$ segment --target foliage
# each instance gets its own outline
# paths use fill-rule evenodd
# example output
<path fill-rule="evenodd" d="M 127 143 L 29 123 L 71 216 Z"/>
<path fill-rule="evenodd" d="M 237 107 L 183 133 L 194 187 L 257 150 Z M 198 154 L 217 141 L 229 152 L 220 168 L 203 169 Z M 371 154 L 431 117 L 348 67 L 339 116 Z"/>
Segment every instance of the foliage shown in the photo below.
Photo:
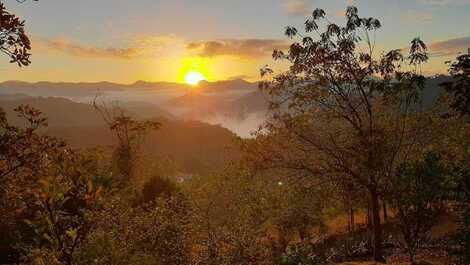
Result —
<path fill-rule="evenodd" d="M 272 264 L 275 247 L 268 232 L 268 224 L 275 214 L 279 197 L 283 192 L 277 183 L 270 180 L 266 181 L 258 176 L 252 174 L 244 168 L 237 165 L 233 165 L 222 172 L 208 177 L 191 180 L 189 190 L 195 211 L 195 229 L 197 234 L 195 260 L 196 264 Z"/>
<path fill-rule="evenodd" d="M 35 202 L 31 196 L 32 194 L 31 189 L 37 186 L 37 182 L 42 175 L 36 173 L 41 170 L 48 160 L 47 155 L 63 148 L 64 144 L 56 139 L 46 136 L 41 136 L 38 132 L 39 129 L 46 125 L 46 120 L 42 117 L 41 112 L 26 105 L 22 105 L 15 109 L 16 114 L 25 121 L 25 127 L 16 127 L 9 124 L 4 112 L 0 108 L 0 214 L 2 218 L 0 221 L 0 251 L 0 261 L 5 262 L 5 260 L 17 259 L 19 253 L 15 248 L 15 244 L 22 240 L 29 242 L 31 241 L 30 235 L 22 220 L 32 214 L 28 207 Z"/>
<path fill-rule="evenodd" d="M 287 249 L 290 240 L 294 239 L 293 236 L 298 236 L 299 242 L 307 242 L 314 238 L 324 234 L 326 229 L 324 221 L 324 209 L 328 200 L 323 197 L 324 194 L 314 189 L 288 183 L 280 182 L 282 187 L 279 187 L 283 195 L 277 200 L 273 206 L 273 216 L 270 221 L 277 231 L 281 251 L 283 252 Z M 316 233 L 312 233 L 312 230 L 316 230 Z"/>
<path fill-rule="evenodd" d="M 382 260 L 382 226 L 379 201 L 391 204 L 412 262 L 417 250 L 426 239 L 443 206 L 456 203 L 459 217 L 458 252 L 461 264 L 470 263 L 470 189 L 468 163 L 468 131 L 460 116 L 441 119 L 432 111 L 421 111 L 419 102 L 425 85 L 420 66 L 428 60 L 426 45 L 418 38 L 412 40 L 409 55 L 403 55 L 399 49 L 378 55 L 374 37 L 381 24 L 376 18 L 360 17 L 356 7 L 347 7 L 345 26 L 330 23 L 322 9 L 316 9 L 305 23 L 305 36 L 293 27 L 287 27 L 285 34 L 295 40 L 288 52 L 274 51 L 274 59 L 288 61 L 291 65 L 288 71 L 259 86 L 270 96 L 272 116 L 256 135 L 256 139 L 241 140 L 245 155 L 241 164 L 233 163 L 221 172 L 192 177 L 178 184 L 165 177 L 178 174 L 175 164 L 158 161 L 154 167 L 142 161 L 143 172 L 135 170 L 146 135 L 162 126 L 159 122 L 137 120 L 120 108 L 94 105 L 118 141 L 113 157 L 108 159 L 100 150 L 73 150 L 57 139 L 42 135 L 41 129 L 47 124 L 40 111 L 22 105 L 14 111 L 26 122 L 24 127 L 12 126 L 0 109 L 0 264 L 74 264 L 220 265 L 326 264 L 356 255 L 369 254 L 367 238 L 373 233 L 374 260 Z M 0 2 L 0 49 L 21 66 L 29 64 L 30 43 L 24 31 L 24 22 L 6 11 Z M 356 209 L 366 206 L 371 210 L 373 231 L 362 230 L 354 231 L 354 219 L 350 219 L 350 234 L 325 235 L 326 211 L 346 210 L 351 217 Z M 454 80 L 444 85 L 453 98 L 452 107 L 464 115 L 468 115 L 469 55 L 461 55 L 450 67 Z M 268 67 L 262 69 L 262 75 L 273 73 Z M 448 190 L 448 181 L 456 186 Z"/>
<path fill-rule="evenodd" d="M 41 170 L 40 174 L 44 176 L 39 182 L 39 186 L 32 190 L 35 200 L 33 205 L 28 206 L 35 211 L 34 215 L 25 221 L 34 230 L 36 242 L 32 244 L 33 249 L 38 248 L 47 249 L 52 252 L 57 254 L 56 259 L 65 264 L 73 264 L 73 254 L 86 238 L 94 220 L 88 219 L 87 214 L 96 207 L 101 192 L 101 188 L 94 185 L 92 179 L 94 172 L 90 170 L 89 164 L 89 160 L 85 157 L 67 150 L 61 150 L 49 156 L 50 162 L 49 166 Z"/>
<path fill-rule="evenodd" d="M 111 199 L 106 203 L 102 210 L 96 212 L 92 217 L 97 223 L 90 236 L 75 258 L 79 264 L 156 264 L 175 264 L 179 265 L 190 264 L 190 238 L 191 211 L 185 198 L 181 195 L 176 195 L 168 198 L 162 198 L 143 207 L 135 207 L 117 198 Z"/>
<path fill-rule="evenodd" d="M 470 170 L 468 167 L 468 162 L 462 161 L 458 161 L 461 163 L 455 163 L 452 169 L 453 183 L 452 191 L 449 195 L 449 199 L 456 202 L 459 227 L 458 231 L 454 236 L 454 241 L 457 245 L 457 249 L 451 249 L 450 254 L 457 258 L 459 264 L 469 264 L 470 260 Z"/>
<path fill-rule="evenodd" d="M 429 233 L 432 227 L 436 224 L 445 204 L 446 195 L 449 191 L 448 178 L 448 170 L 443 164 L 439 156 L 435 154 L 430 153 L 425 156 L 424 161 L 419 161 L 414 163 L 410 162 L 401 166 L 397 173 L 397 178 L 393 181 L 394 191 L 392 200 L 392 204 L 397 213 L 396 215 L 402 236 L 408 252 L 411 262 L 415 262 L 414 258 L 419 247 L 429 239 Z"/>
<path fill-rule="evenodd" d="M 142 194 L 140 199 L 140 203 L 148 203 L 153 201 L 159 198 L 165 198 L 170 197 L 178 192 L 178 188 L 176 184 L 172 180 L 158 176 L 153 176 L 145 183 L 142 190 Z"/>
<path fill-rule="evenodd" d="M 247 144 L 245 149 L 248 154 L 246 161 L 261 169 L 275 168 L 284 170 L 289 175 L 301 180 L 308 178 L 317 185 L 328 183 L 333 186 L 346 188 L 351 184 L 359 191 L 365 191 L 372 211 L 375 260 L 382 260 L 381 246 L 382 238 L 379 201 L 388 186 L 388 181 L 400 163 L 416 153 L 425 142 L 428 125 L 415 109 L 425 80 L 421 73 L 421 66 L 428 58 L 426 45 L 418 38 L 412 40 L 409 54 L 405 56 L 397 49 L 380 55 L 376 54 L 375 32 L 382 26 L 376 18 L 360 17 L 356 7 L 348 7 L 346 11 L 346 23 L 343 27 L 330 22 L 323 10 L 317 8 L 305 23 L 305 35 L 292 27 L 287 27 L 285 34 L 296 41 L 290 47 L 288 52 L 274 51 L 273 59 L 288 61 L 291 65 L 287 72 L 274 76 L 272 80 L 261 83 L 260 88 L 271 96 L 272 119 L 258 132 L 256 141 Z M 272 70 L 266 67 L 261 70 L 262 75 L 271 74 Z"/>
<path fill-rule="evenodd" d="M 459 55 L 454 62 L 450 62 L 449 74 L 453 77 L 453 81 L 444 82 L 442 85 L 453 97 L 450 107 L 456 110 L 462 115 L 470 115 L 470 48 L 467 54 Z"/>
<path fill-rule="evenodd" d="M 31 44 L 29 39 L 25 32 L 24 25 L 25 27 L 25 21 L 20 20 L 17 16 L 7 11 L 4 4 L 0 2 L 0 51 L 7 55 L 10 59 L 10 63 L 17 63 L 19 67 L 28 65 L 31 63 L 29 59 L 30 55 L 29 51 L 31 50 Z"/>
<path fill-rule="evenodd" d="M 135 169 L 140 147 L 143 143 L 145 136 L 151 131 L 159 130 L 161 123 L 154 121 L 138 121 L 130 116 L 121 108 L 117 106 L 108 107 L 106 103 L 102 102 L 100 106 L 95 99 L 93 103 L 94 107 L 102 116 L 111 131 L 113 132 L 117 139 L 117 146 L 114 153 L 114 160 L 116 164 L 117 173 L 120 178 L 120 186 L 127 184 L 132 179 Z"/>
<path fill-rule="evenodd" d="M 93 184 L 92 180 L 96 169 L 88 157 L 69 149 L 60 141 L 54 138 L 41 135 L 36 131 L 46 124 L 40 112 L 27 106 L 21 106 L 15 110 L 30 124 L 25 128 L 11 126 L 3 116 L 1 120 L 2 139 L 0 144 L 2 151 L 1 163 L 2 181 L 2 210 L 5 214 L 1 225 L 8 229 L 5 236 L 9 238 L 9 248 L 24 252 L 39 253 L 46 251 L 56 254 L 55 259 L 64 264 L 71 264 L 73 253 L 87 235 L 90 224 L 86 217 L 87 212 L 95 207 L 101 189 Z"/>
<path fill-rule="evenodd" d="M 64 146 L 62 143 L 50 137 L 37 135 L 37 130 L 46 125 L 46 119 L 42 117 L 41 112 L 26 105 L 22 105 L 15 109 L 15 111 L 19 117 L 23 118 L 25 124 L 25 128 L 16 127 L 9 124 L 5 113 L 0 108 L 0 167 L 0 178 L 3 182 L 13 174 L 26 167 L 33 167 L 39 163 L 44 157 L 44 153 L 48 150 L 52 150 Z"/>

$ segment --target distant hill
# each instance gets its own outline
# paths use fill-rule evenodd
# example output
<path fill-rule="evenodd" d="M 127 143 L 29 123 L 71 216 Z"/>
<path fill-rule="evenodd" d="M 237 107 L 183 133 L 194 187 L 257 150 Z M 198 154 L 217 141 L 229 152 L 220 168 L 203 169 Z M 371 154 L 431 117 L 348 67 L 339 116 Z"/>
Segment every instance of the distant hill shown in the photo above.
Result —
<path fill-rule="evenodd" d="M 132 102 L 120 105 L 136 118 L 154 119 L 162 123 L 161 129 L 149 135 L 145 144 L 142 149 L 148 159 L 157 160 L 163 157 L 171 157 L 182 172 L 194 174 L 206 172 L 210 170 L 224 165 L 232 158 L 238 156 L 236 151 L 227 152 L 227 148 L 235 141 L 236 135 L 229 130 L 220 126 L 207 124 L 202 122 L 178 120 L 173 116 L 151 104 L 139 102 Z M 39 109 L 48 119 L 49 126 L 43 130 L 45 134 L 65 139 L 69 145 L 75 148 L 89 148 L 101 146 L 111 150 L 116 140 L 103 121 L 100 115 L 88 104 L 74 102 L 68 99 L 55 97 L 32 97 L 21 95 L 0 95 L 0 107 L 6 111 L 8 120 L 21 127 L 25 122 L 17 117 L 13 111 L 18 105 L 27 104 Z"/>
<path fill-rule="evenodd" d="M 163 90 L 173 90 L 183 92 L 192 90 L 195 88 L 186 84 L 166 82 L 152 82 L 138 81 L 132 84 L 121 84 L 109 82 L 81 82 L 77 83 L 65 82 L 38 82 L 34 83 L 19 81 L 7 81 L 0 83 L 0 94 L 16 94 L 20 93 L 32 96 L 44 96 L 67 97 L 83 97 L 96 95 L 97 91 L 108 92 L 128 92 L 144 90 L 152 90 L 156 91 Z M 198 86 L 198 90 L 209 93 L 225 92 L 233 90 L 251 90 L 257 87 L 257 83 L 250 83 L 240 79 L 233 80 L 210 82 L 204 81 Z"/>
<path fill-rule="evenodd" d="M 200 122 L 188 121 L 181 121 L 159 120 L 162 124 L 161 129 L 148 135 L 142 149 L 148 160 L 157 160 L 163 157 L 168 157 L 172 159 L 178 167 L 181 172 L 194 174 L 203 173 L 223 167 L 229 162 L 231 158 L 235 158 L 239 155 L 234 146 L 236 135 L 227 129 L 221 127 Z M 99 146 L 112 148 L 116 140 L 113 134 L 105 126 L 83 126 L 81 127 L 66 127 L 62 128 L 58 127 L 46 129 L 46 134 L 62 138 L 71 146 L 77 148 L 90 148 Z"/>
<path fill-rule="evenodd" d="M 16 81 L 11 81 L 0 83 L 0 106 L 12 108 L 20 104 L 28 103 L 42 110 L 50 119 L 51 126 L 93 126 L 101 124 L 101 119 L 89 105 L 85 106 L 79 103 L 90 103 L 96 96 L 98 90 L 104 94 L 99 100 L 112 101 L 117 101 L 127 109 L 134 117 L 143 118 L 163 117 L 170 120 L 178 119 L 185 120 L 198 120 L 214 125 L 220 125 L 244 137 L 250 136 L 250 132 L 258 128 L 265 119 L 268 111 L 268 97 L 257 89 L 257 84 L 238 79 L 234 80 L 211 82 L 203 81 L 196 87 L 176 83 L 164 82 L 149 82 L 139 81 L 132 84 L 118 84 L 106 82 L 88 83 L 61 83 L 45 82 L 31 83 Z M 447 76 L 436 76 L 426 78 L 426 88 L 423 92 L 423 106 L 431 106 L 442 92 L 441 83 L 451 79 Z M 69 113 L 82 113 L 81 117 L 70 117 Z M 32 96 L 36 98 L 32 100 L 27 98 Z M 73 100 L 65 101 L 64 97 Z M 38 99 L 38 95 L 43 97 Z"/>
<path fill-rule="evenodd" d="M 89 104 L 79 103 L 60 97 L 32 97 L 19 94 L 11 95 L 0 95 L 0 105 L 10 118 L 13 124 L 22 124 L 22 121 L 14 115 L 13 110 L 20 105 L 26 104 L 38 109 L 48 118 L 49 127 L 74 127 L 87 126 L 104 125 L 103 120 L 99 113 Z M 168 119 L 175 119 L 175 116 L 148 103 L 130 102 L 122 107 L 128 111 L 130 115 L 138 119 L 156 118 L 161 117 Z"/>

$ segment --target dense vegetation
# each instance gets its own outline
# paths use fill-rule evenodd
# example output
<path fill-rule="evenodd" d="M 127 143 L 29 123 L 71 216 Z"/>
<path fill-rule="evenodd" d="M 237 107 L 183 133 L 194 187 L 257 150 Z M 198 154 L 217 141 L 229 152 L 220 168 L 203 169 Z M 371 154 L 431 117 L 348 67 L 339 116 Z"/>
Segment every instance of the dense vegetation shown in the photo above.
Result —
<path fill-rule="evenodd" d="M 77 144 L 72 148 L 63 140 L 47 135 L 47 120 L 40 111 L 27 105 L 19 105 L 13 123 L 4 110 L 0 111 L 0 264 L 123 264 L 183 265 L 256 264 L 328 264 L 362 260 L 389 261 L 401 256 L 413 264 L 423 260 L 434 261 L 435 257 L 426 253 L 441 254 L 436 262 L 470 264 L 470 128 L 468 103 L 470 99 L 470 54 L 461 55 L 452 63 L 439 101 L 422 103 L 430 84 L 420 71 L 428 59 L 427 46 L 418 38 L 412 40 L 409 54 L 405 55 L 398 49 L 376 55 L 374 33 L 382 27 L 378 19 L 362 17 L 354 6 L 346 10 L 347 23 L 343 26 L 329 23 L 323 10 L 317 8 L 305 24 L 305 34 L 289 26 L 285 34 L 294 41 L 288 52 L 274 51 L 274 59 L 288 61 L 290 69 L 261 83 L 260 90 L 270 98 L 271 116 L 251 139 L 237 139 L 222 161 L 213 155 L 196 163 L 186 162 L 184 169 L 197 173 L 190 176 L 177 176 L 183 162 L 149 155 L 145 150 L 166 126 L 177 127 L 167 133 L 175 134 L 189 128 L 169 119 L 141 120 L 119 107 L 95 101 L 94 106 L 114 140 L 106 143 L 112 150 Z M 28 64 L 29 41 L 23 30 L 24 24 L 0 6 L 0 30 L 16 35 L 3 43 L 8 55 L 21 66 Z M 216 134 L 207 133 L 208 146 L 217 138 L 230 138 L 218 129 Z M 262 68 L 263 75 L 274 73 L 270 68 Z M 89 110 L 75 104 L 76 109 Z M 186 159 L 201 159 L 188 155 Z M 211 152 L 222 151 L 214 147 Z"/>

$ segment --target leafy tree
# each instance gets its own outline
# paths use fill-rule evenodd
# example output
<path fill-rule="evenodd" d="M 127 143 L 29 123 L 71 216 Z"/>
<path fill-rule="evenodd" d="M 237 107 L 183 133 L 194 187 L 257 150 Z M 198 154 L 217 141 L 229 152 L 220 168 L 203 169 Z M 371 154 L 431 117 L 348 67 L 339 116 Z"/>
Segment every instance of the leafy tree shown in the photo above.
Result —
<path fill-rule="evenodd" d="M 26 33 L 24 28 L 25 24 L 25 20 L 20 20 L 17 16 L 7 11 L 4 4 L 0 2 L 0 51 L 10 57 L 10 63 L 17 63 L 19 67 L 28 65 L 31 63 L 29 59 L 31 47 L 31 43 Z M 25 0 L 17 0 L 17 2 L 25 2 Z"/>
<path fill-rule="evenodd" d="M 418 38 L 412 40 L 409 56 L 404 56 L 398 48 L 381 55 L 375 53 L 375 32 L 382 26 L 377 19 L 359 16 L 357 8 L 349 6 L 346 12 L 346 24 L 342 26 L 329 22 L 325 17 L 325 12 L 317 8 L 305 23 L 306 35 L 301 34 L 295 27 L 286 27 L 286 36 L 301 39 L 291 45 L 288 52 L 274 51 L 273 56 L 275 60 L 287 60 L 291 65 L 288 71 L 273 77 L 271 81 L 264 82 L 259 86 L 270 95 L 273 117 L 257 135 L 257 141 L 248 146 L 249 159 L 262 168 L 281 168 L 290 172 L 292 176 L 299 178 L 312 177 L 317 179 L 318 185 L 326 181 L 340 183 L 346 178 L 359 188 L 367 191 L 372 213 L 375 260 L 382 261 L 382 234 L 379 202 L 386 182 L 396 169 L 398 164 L 414 151 L 418 151 L 416 143 L 425 139 L 419 135 L 427 125 L 420 120 L 410 123 L 411 116 L 418 116 L 414 113 L 425 78 L 421 75 L 421 66 L 427 59 L 426 45 Z M 262 75 L 274 73 L 270 68 L 266 67 L 261 70 Z M 326 29 L 320 29 L 323 21 Z"/>
<path fill-rule="evenodd" d="M 470 47 L 468 53 L 458 56 L 454 62 L 449 62 L 450 64 L 449 72 L 453 79 L 452 81 L 446 82 L 441 85 L 452 95 L 451 109 L 452 108 L 454 109 L 462 115 L 470 115 Z"/>
<path fill-rule="evenodd" d="M 411 263 L 415 265 L 415 258 L 416 252 L 420 245 L 429 239 L 429 233 L 431 229 L 437 222 L 439 216 L 442 212 L 448 192 L 447 173 L 447 169 L 443 164 L 439 156 L 431 153 L 425 156 L 424 160 L 413 163 L 408 162 L 399 168 L 396 179 L 393 180 L 394 192 L 392 200 L 392 205 L 396 211 L 396 215 L 400 229 Z"/>
<path fill-rule="evenodd" d="M 37 131 L 46 125 L 46 120 L 42 117 L 41 112 L 26 105 L 22 105 L 15 109 L 16 114 L 25 120 L 25 127 L 17 127 L 9 124 L 5 113 L 0 108 L 0 214 L 2 217 L 0 223 L 0 259 L 3 263 L 7 260 L 14 260 L 18 258 L 19 252 L 14 249 L 14 245 L 22 240 L 30 241 L 29 234 L 21 234 L 28 230 L 21 221 L 31 213 L 24 203 L 31 202 L 31 197 L 25 194 L 25 190 L 34 186 L 40 176 L 36 174 L 44 164 L 45 155 L 63 147 L 63 143 L 53 138 L 45 136 L 41 136 Z"/>
<path fill-rule="evenodd" d="M 62 143 L 50 137 L 45 136 L 41 136 L 37 133 L 39 129 L 47 124 L 45 119 L 40 111 L 26 105 L 22 105 L 14 110 L 18 116 L 24 119 L 26 126 L 23 128 L 10 125 L 4 111 L 0 109 L 0 170 L 0 179 L 2 183 L 6 182 L 8 178 L 17 173 L 22 169 L 29 167 L 33 167 L 39 163 L 43 158 L 44 153 L 48 150 L 63 146 Z"/>
<path fill-rule="evenodd" d="M 161 125 L 159 122 L 153 121 L 139 121 L 134 119 L 130 116 L 121 108 L 117 106 L 108 107 L 104 101 L 100 106 L 95 99 L 93 103 L 95 108 L 102 116 L 111 131 L 113 132 L 117 139 L 117 146 L 114 153 L 114 159 L 116 163 L 118 174 L 119 172 L 121 185 L 127 183 L 132 179 L 138 157 L 139 149 L 148 133 L 159 129 Z"/>
<path fill-rule="evenodd" d="M 48 154 L 48 165 L 37 172 L 43 176 L 39 181 L 38 185 L 31 189 L 31 194 L 34 199 L 32 205 L 28 205 L 30 209 L 34 210 L 34 214 L 24 221 L 34 230 L 34 241 L 28 248 L 32 249 L 31 253 L 42 252 L 54 253 L 53 257 L 49 257 L 43 262 L 48 263 L 51 258 L 58 261 L 62 264 L 74 264 L 74 255 L 76 251 L 87 237 L 94 221 L 89 219 L 87 215 L 97 207 L 102 188 L 93 184 L 94 171 L 90 160 L 86 157 L 64 148 Z M 33 256 L 27 256 L 37 262 L 37 257 Z"/>
<path fill-rule="evenodd" d="M 86 212 L 95 207 L 100 188 L 95 186 L 92 181 L 95 172 L 95 168 L 87 157 L 67 148 L 63 142 L 57 139 L 39 134 L 38 130 L 45 126 L 46 120 L 41 116 L 41 112 L 27 106 L 20 106 L 16 110 L 19 116 L 24 118 L 27 124 L 25 128 L 12 126 L 8 122 L 3 111 L 0 120 L 1 131 L 0 150 L 0 168 L 1 176 L 0 187 L 2 191 L 0 198 L 2 220 L 0 224 L 2 236 L 2 246 L 7 253 L 1 253 L 1 259 L 10 262 L 17 262 L 20 253 L 30 258 L 32 254 L 38 259 L 41 253 L 48 252 L 47 258 L 52 258 L 63 264 L 71 264 L 73 252 L 86 236 L 90 223 L 85 216 Z M 16 255 L 7 255 L 14 252 Z"/>
<path fill-rule="evenodd" d="M 441 153 L 445 154 L 447 158 L 447 162 L 450 166 L 454 185 L 448 198 L 457 204 L 457 212 L 459 225 L 459 229 L 455 237 L 459 249 L 452 254 L 458 258 L 459 264 L 470 264 L 470 222 L 470 170 L 468 166 L 470 159 L 470 135 L 469 122 L 468 118 L 470 114 L 470 48 L 467 53 L 457 56 L 456 60 L 447 62 L 450 64 L 449 70 L 452 80 L 441 84 L 450 95 L 450 99 L 449 106 L 451 110 L 449 115 L 445 115 L 445 128 L 446 134 L 445 148 L 441 148 Z"/>

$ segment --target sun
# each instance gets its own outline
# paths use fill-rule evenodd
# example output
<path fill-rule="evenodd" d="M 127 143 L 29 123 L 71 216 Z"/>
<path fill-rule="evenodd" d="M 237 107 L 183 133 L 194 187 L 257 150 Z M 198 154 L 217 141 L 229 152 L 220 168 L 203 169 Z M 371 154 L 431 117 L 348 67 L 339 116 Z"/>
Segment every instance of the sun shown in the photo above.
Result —
<path fill-rule="evenodd" d="M 213 78 L 211 71 L 211 63 L 210 59 L 206 58 L 194 57 L 187 57 L 179 59 L 179 67 L 178 74 L 177 78 L 178 82 L 183 83 L 189 84 L 193 86 L 198 86 L 199 82 L 204 80 L 207 81 L 211 81 Z"/>
<path fill-rule="evenodd" d="M 193 72 L 188 72 L 185 76 L 185 81 L 187 84 L 195 86 L 196 85 L 201 81 L 206 80 L 206 79 L 203 74 L 199 73 L 201 72 L 197 72 L 191 71 Z"/>

